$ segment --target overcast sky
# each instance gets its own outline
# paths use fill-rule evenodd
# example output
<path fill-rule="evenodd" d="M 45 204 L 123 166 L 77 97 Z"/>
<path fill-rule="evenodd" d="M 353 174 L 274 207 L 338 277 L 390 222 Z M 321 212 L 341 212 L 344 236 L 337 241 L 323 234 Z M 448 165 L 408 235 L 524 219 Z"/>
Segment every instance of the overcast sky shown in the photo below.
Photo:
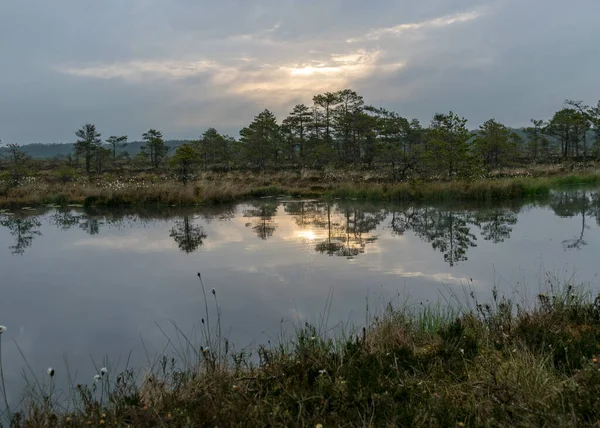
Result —
<path fill-rule="evenodd" d="M 134 141 L 149 127 L 161 129 L 167 139 L 198 137 L 209 125 L 238 138 L 238 130 L 264 108 L 273 110 L 281 121 L 296 102 L 310 103 L 313 94 L 350 87 L 360 93 L 368 104 L 386 107 L 427 123 L 435 112 L 455 111 L 468 118 L 472 129 L 491 116 L 511 126 L 526 125 L 531 117 L 548 118 L 568 97 L 595 104 L 600 97 L 599 0 L 262 0 L 54 0 L 4 0 L 0 2 L 0 138 L 5 142 L 73 142 L 75 130 L 85 123 L 95 123 L 104 136 L 126 134 Z"/>

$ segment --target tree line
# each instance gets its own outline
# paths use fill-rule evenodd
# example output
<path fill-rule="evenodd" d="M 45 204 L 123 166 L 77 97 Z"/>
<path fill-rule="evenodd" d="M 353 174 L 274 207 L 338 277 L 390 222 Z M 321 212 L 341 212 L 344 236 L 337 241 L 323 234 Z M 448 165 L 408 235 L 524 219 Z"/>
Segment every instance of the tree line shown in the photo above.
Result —
<path fill-rule="evenodd" d="M 436 113 L 427 125 L 385 109 L 366 105 L 362 97 L 352 89 L 314 95 L 311 105 L 297 104 L 281 123 L 271 111 L 265 110 L 256 115 L 251 123 L 240 131 L 240 138 L 236 139 L 210 128 L 196 140 L 188 141 L 176 148 L 169 148 L 161 132 L 153 128 L 143 134 L 140 153 L 132 158 L 124 149 L 128 143 L 128 136 L 110 136 L 104 142 L 100 133 L 93 124 L 87 124 L 75 132 L 74 152 L 64 162 L 70 167 L 79 168 L 89 174 L 127 167 L 135 169 L 171 170 L 185 183 L 199 170 L 251 169 L 263 171 L 287 168 L 322 168 L 326 166 L 345 168 L 384 168 L 395 181 L 410 177 L 449 178 L 467 178 L 498 168 L 560 160 L 594 160 L 600 158 L 600 100 L 596 106 L 589 106 L 580 101 L 566 100 L 564 106 L 548 120 L 532 119 L 530 127 L 514 130 L 491 118 L 474 131 L 467 129 L 467 119 L 453 112 Z M 27 171 L 28 158 L 17 144 L 8 144 L 4 164 L 12 181 L 19 181 Z"/>

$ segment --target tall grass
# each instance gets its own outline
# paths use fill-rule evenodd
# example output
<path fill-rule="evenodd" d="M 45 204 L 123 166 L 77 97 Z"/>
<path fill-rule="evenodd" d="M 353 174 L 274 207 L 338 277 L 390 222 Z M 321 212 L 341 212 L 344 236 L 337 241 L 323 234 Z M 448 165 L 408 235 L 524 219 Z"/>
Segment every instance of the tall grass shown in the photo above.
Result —
<path fill-rule="evenodd" d="M 169 345 L 179 357 L 152 361 L 140 380 L 129 367 L 119 373 L 113 367 L 97 382 L 91 385 L 72 385 L 70 405 L 61 405 L 55 391 L 33 382 L 25 406 L 12 413 L 14 426 L 318 426 L 595 426 L 600 417 L 600 297 L 593 296 L 589 290 L 569 284 L 552 284 L 530 305 L 518 304 L 494 292 L 490 302 L 479 302 L 473 292 L 467 292 L 469 302 L 462 302 L 455 296 L 446 303 L 412 307 L 390 305 L 361 329 L 328 329 L 326 313 L 317 325 L 306 323 L 298 326 L 290 338 L 252 351 L 235 351 L 221 334 L 219 305 L 216 293 L 208 292 L 201 283 L 205 297 L 205 311 L 199 343 L 175 326 L 175 338 L 168 338 Z M 216 307 L 217 321 L 211 325 L 208 315 L 211 299 Z"/>
<path fill-rule="evenodd" d="M 204 174 L 194 181 L 184 185 L 166 176 L 149 178 L 145 176 L 134 177 L 122 181 L 108 177 L 65 183 L 39 178 L 20 186 L 0 189 L 0 207 L 14 205 L 18 206 L 42 204 L 79 204 L 103 206 L 160 205 L 189 205 L 226 202 L 259 197 L 271 197 L 283 195 L 309 197 L 322 197 L 400 201 L 432 201 L 455 200 L 485 201 L 496 200 L 513 200 L 536 196 L 546 196 L 553 188 L 578 184 L 589 185 L 600 184 L 600 174 L 592 171 L 568 175 L 541 177 L 483 178 L 476 180 L 390 182 L 382 178 L 371 179 L 368 171 L 360 176 L 353 174 L 341 174 L 332 178 L 328 173 L 314 174 L 283 173 L 254 175 L 237 173 L 227 173 L 219 175 Z"/>
<path fill-rule="evenodd" d="M 0 413 L 0 422 L 3 416 L 5 416 L 10 420 L 12 417 L 8 401 L 6 388 L 5 383 L 4 373 L 2 359 L 2 334 L 5 332 L 6 328 L 0 325 L 0 386 L 2 390 L 3 400 L 5 406 L 4 411 Z"/>

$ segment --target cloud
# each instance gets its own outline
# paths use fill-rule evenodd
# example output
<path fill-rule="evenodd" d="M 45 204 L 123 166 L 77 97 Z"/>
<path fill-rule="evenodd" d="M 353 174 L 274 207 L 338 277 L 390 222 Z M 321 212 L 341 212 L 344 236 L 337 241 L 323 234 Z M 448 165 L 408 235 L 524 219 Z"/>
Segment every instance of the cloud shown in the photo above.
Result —
<path fill-rule="evenodd" d="M 61 67 L 56 68 L 59 72 L 79 77 L 99 79 L 121 79 L 138 83 L 153 79 L 174 80 L 182 80 L 205 76 L 208 84 L 218 88 L 224 93 L 258 99 L 268 98 L 277 103 L 284 103 L 292 97 L 309 95 L 319 92 L 339 89 L 348 86 L 355 80 L 369 77 L 376 73 L 385 74 L 399 70 L 403 67 L 403 63 L 381 64 L 384 53 L 378 50 L 370 51 L 362 49 L 339 54 L 333 53 L 323 60 L 312 60 L 300 63 L 261 63 L 251 58 L 233 58 L 225 63 L 206 59 L 186 61 L 182 60 L 147 61 L 139 60 L 108 64 Z"/>
<path fill-rule="evenodd" d="M 471 12 L 460 13 L 439 17 L 419 22 L 405 23 L 390 27 L 381 28 L 368 32 L 364 37 L 356 38 L 351 38 L 346 41 L 349 43 L 355 43 L 367 40 L 378 40 L 385 37 L 397 37 L 406 32 L 411 31 L 432 28 L 444 27 L 458 23 L 468 22 L 477 19 L 483 14 L 478 11 L 469 11 Z"/>
<path fill-rule="evenodd" d="M 227 40 L 233 42 L 258 42 L 268 44 L 275 44 L 276 42 L 273 36 L 276 31 L 280 28 L 280 24 L 277 24 L 272 27 L 252 33 L 239 34 L 228 37 Z"/>
<path fill-rule="evenodd" d="M 385 274 L 391 275 L 395 275 L 406 278 L 422 278 L 435 283 L 446 284 L 450 284 L 462 286 L 468 285 L 474 288 L 485 290 L 489 284 L 480 280 L 472 280 L 466 275 L 462 276 L 458 276 L 448 272 L 440 272 L 434 273 L 406 270 L 402 266 L 384 271 Z M 379 269 L 371 269 L 376 271 Z"/>
<path fill-rule="evenodd" d="M 595 104 L 598 96 L 588 89 L 595 86 L 600 60 L 591 53 L 600 34 L 595 18 L 600 12 L 600 1 L 582 0 L 572 5 L 560 0 L 548 0 L 544 7 L 519 0 L 421 0 L 374 0 L 368 4 L 354 0 L 325 0 L 321 2 L 274 0 L 204 2 L 145 0 L 106 0 L 100 5 L 82 5 L 78 0 L 67 0 L 52 5 L 42 0 L 5 3 L 0 16 L 0 66 L 4 75 L 0 82 L 0 139 L 19 143 L 72 141 L 74 129 L 86 122 L 96 123 L 104 133 L 138 136 L 146 129 L 157 126 L 170 138 L 194 138 L 212 125 L 234 136 L 260 109 L 271 108 L 280 119 L 298 102 L 310 103 L 313 94 L 347 88 L 357 90 L 369 104 L 378 105 L 427 122 L 433 113 L 451 109 L 468 118 L 472 127 L 491 117 L 516 126 L 528 123 L 530 117 L 548 118 L 569 97 Z"/>
<path fill-rule="evenodd" d="M 86 237 L 73 242 L 71 245 L 77 247 L 92 247 L 104 250 L 119 250 L 144 253 L 147 252 L 163 252 L 177 248 L 176 243 L 171 239 L 166 238 L 162 239 L 154 237 L 152 238 L 145 236 L 125 236 L 117 237 L 113 236 L 111 237 Z"/>
<path fill-rule="evenodd" d="M 328 91 L 337 90 L 351 85 L 354 81 L 372 76 L 377 74 L 393 72 L 401 68 L 403 64 L 397 64 L 383 68 L 378 67 L 384 54 L 380 51 L 369 51 L 362 49 L 346 54 L 331 54 L 328 60 L 270 67 L 266 67 L 251 73 L 240 73 L 232 83 L 230 89 L 232 93 L 251 97 L 264 98 L 267 93 L 271 101 L 284 102 L 291 96 L 300 96 L 309 97 L 317 93 Z"/>
<path fill-rule="evenodd" d="M 481 12 L 473 10 L 410 23 L 401 24 L 369 31 L 363 36 L 356 38 L 343 38 L 324 41 L 307 38 L 286 40 L 280 36 L 285 27 L 279 23 L 252 32 L 236 34 L 211 42 L 210 46 L 199 43 L 199 50 L 213 50 L 196 56 L 190 54 L 187 59 L 169 58 L 145 60 L 141 58 L 129 61 L 61 66 L 57 66 L 55 70 L 74 77 L 106 80 L 119 79 L 138 84 L 154 81 L 175 82 L 180 81 L 187 87 L 177 97 L 180 101 L 201 92 L 208 98 L 237 97 L 262 103 L 275 110 L 279 107 L 289 108 L 291 104 L 300 101 L 308 102 L 314 94 L 356 86 L 359 82 L 396 75 L 404 69 L 413 54 L 411 46 L 394 42 L 381 44 L 382 39 L 394 38 L 407 31 L 446 27 L 458 23 L 471 21 L 481 16 Z M 347 41 L 351 42 L 355 47 L 349 49 Z M 218 52 L 227 52 L 227 56 Z"/>
<path fill-rule="evenodd" d="M 177 79 L 194 76 L 219 69 L 219 65 L 212 61 L 207 60 L 193 61 L 179 61 L 175 60 L 157 61 L 149 61 L 138 60 L 127 62 L 101 65 L 94 65 L 78 67 L 56 67 L 59 72 L 81 77 L 89 77 L 103 79 L 109 79 L 120 78 L 138 81 L 146 77 L 175 78 Z"/>

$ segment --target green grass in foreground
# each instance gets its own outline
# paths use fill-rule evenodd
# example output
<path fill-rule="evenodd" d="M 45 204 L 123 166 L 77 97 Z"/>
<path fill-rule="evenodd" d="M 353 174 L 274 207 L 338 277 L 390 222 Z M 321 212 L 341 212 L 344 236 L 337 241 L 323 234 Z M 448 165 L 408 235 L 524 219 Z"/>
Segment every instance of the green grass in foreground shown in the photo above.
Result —
<path fill-rule="evenodd" d="M 308 324 L 299 329 L 288 343 L 259 348 L 253 356 L 243 352 L 233 352 L 226 341 L 219 339 L 220 321 L 212 331 L 203 321 L 204 347 L 193 345 L 181 331 L 178 335 L 185 348 L 175 352 L 178 358 L 160 360 L 139 385 L 132 370 L 107 374 L 93 385 L 73 385 L 66 395 L 72 398 L 66 408 L 58 405 L 57 392 L 33 382 L 24 407 L 12 415 L 15 426 L 171 426 L 175 427 L 208 426 L 348 426 L 447 426 L 597 426 L 600 422 L 600 299 L 567 284 L 558 291 L 539 295 L 536 304 L 526 310 L 506 299 L 494 298 L 489 304 L 480 304 L 473 300 L 471 306 L 452 310 L 436 306 L 418 310 L 389 308 L 358 334 L 320 334 L 318 328 Z"/>

